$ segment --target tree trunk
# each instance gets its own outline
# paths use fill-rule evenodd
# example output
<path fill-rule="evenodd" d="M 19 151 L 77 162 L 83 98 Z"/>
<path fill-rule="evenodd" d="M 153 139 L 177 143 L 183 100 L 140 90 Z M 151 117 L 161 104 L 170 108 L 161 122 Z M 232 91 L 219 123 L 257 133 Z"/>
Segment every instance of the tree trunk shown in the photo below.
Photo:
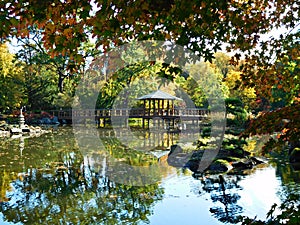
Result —
<path fill-rule="evenodd" d="M 59 77 L 58 84 L 59 92 L 62 93 L 63 91 L 63 82 L 65 77 L 60 70 L 59 72 L 58 70 Z"/>

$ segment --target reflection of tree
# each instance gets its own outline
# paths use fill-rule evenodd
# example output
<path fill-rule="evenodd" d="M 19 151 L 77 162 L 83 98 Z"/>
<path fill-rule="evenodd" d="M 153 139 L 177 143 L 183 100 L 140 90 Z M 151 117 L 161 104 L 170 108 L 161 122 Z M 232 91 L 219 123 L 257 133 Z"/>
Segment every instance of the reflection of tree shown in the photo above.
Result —
<path fill-rule="evenodd" d="M 57 132 L 55 135 L 50 134 L 42 136 L 38 139 L 32 138 L 26 140 L 25 146 L 22 157 L 18 157 L 18 141 L 12 145 L 13 149 L 6 149 L 7 154 L 0 158 L 0 163 L 6 165 L 7 173 L 0 173 L 0 182 L 2 201 L 0 204 L 0 211 L 4 214 L 4 219 L 10 222 L 28 224 L 109 224 L 137 224 L 141 221 L 147 222 L 150 214 L 152 204 L 162 198 L 163 191 L 157 184 L 140 186 L 131 186 L 122 184 L 118 184 L 112 181 L 98 170 L 92 164 L 85 161 L 81 153 L 76 147 L 72 135 L 68 134 L 69 130 L 65 129 Z M 140 165 L 132 159 L 134 155 L 127 156 L 124 150 L 118 149 L 114 153 L 115 157 L 126 158 L 128 162 Z M 153 162 L 147 157 L 143 157 L 141 164 L 146 165 Z M 14 167 L 16 176 L 8 176 L 8 174 L 12 174 Z M 9 191 L 11 185 L 13 192 Z"/>
<path fill-rule="evenodd" d="M 202 190 L 210 194 L 215 206 L 210 208 L 210 212 L 220 221 L 226 223 L 226 222 L 230 223 L 234 223 L 237 217 L 243 210 L 241 206 L 237 205 L 237 201 L 241 198 L 238 194 L 233 192 L 241 189 L 241 187 L 237 184 L 240 179 L 239 176 L 226 177 L 226 181 L 222 175 L 217 176 L 212 176 L 201 179 Z"/>
<path fill-rule="evenodd" d="M 5 202 L 9 200 L 6 196 L 6 192 L 11 190 L 12 189 L 10 185 L 11 180 L 13 180 L 17 178 L 17 175 L 8 171 L 2 170 L 0 170 L 0 203 L 3 202 Z"/>
<path fill-rule="evenodd" d="M 283 154 L 280 156 L 276 156 L 279 158 L 273 160 L 276 166 L 276 175 L 280 177 L 283 183 L 283 184 L 296 183 L 300 183 L 300 172 L 294 165 L 289 163 L 288 160 L 287 154 Z"/>
<path fill-rule="evenodd" d="M 152 203 L 158 200 L 162 197 L 162 190 L 158 188 L 157 184 L 139 187 L 135 186 L 128 186 L 115 183 L 93 171 L 87 166 L 80 168 L 75 162 L 79 159 L 74 158 L 74 162 L 69 164 L 69 168 L 67 170 L 62 166 L 54 175 L 48 171 L 42 171 L 35 169 L 30 170 L 27 176 L 22 179 L 15 180 L 12 184 L 15 191 L 9 195 L 11 200 L 1 205 L 1 210 L 5 216 L 6 220 L 13 222 L 22 222 L 25 224 L 82 224 L 124 224 L 136 224 L 141 220 L 147 222 L 147 216 L 151 214 L 150 207 Z"/>
<path fill-rule="evenodd" d="M 142 150 L 140 151 L 133 149 L 131 149 L 125 146 L 116 138 L 115 137 L 105 138 L 101 138 L 105 146 L 111 156 L 112 157 L 116 159 L 122 160 L 130 165 L 143 166 L 148 166 L 157 162 L 157 160 L 154 156 L 149 154 L 145 154 Z"/>

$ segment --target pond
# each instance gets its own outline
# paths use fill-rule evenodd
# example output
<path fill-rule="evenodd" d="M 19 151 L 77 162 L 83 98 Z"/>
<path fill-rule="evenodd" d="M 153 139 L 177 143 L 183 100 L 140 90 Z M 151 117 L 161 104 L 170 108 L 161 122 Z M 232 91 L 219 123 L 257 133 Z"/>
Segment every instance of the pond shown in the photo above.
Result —
<path fill-rule="evenodd" d="M 78 145 L 71 126 L 49 128 L 50 132 L 39 137 L 25 137 L 1 138 L 0 157 L 0 224 L 146 224 L 163 225 L 167 224 L 178 225 L 190 225 L 205 224 L 210 225 L 230 223 L 239 215 L 243 215 L 265 219 L 266 214 L 274 203 L 280 203 L 292 192 L 299 191 L 300 174 L 284 161 L 275 161 L 267 165 L 263 165 L 240 175 L 232 174 L 223 175 L 224 183 L 220 182 L 221 178 L 217 175 L 194 177 L 189 170 L 170 166 L 164 158 L 168 145 L 175 144 L 179 134 L 163 134 L 144 143 L 143 151 L 131 150 L 130 146 L 123 146 L 117 138 L 113 137 L 111 130 L 97 130 L 101 140 L 99 148 L 95 149 L 96 142 L 86 140 L 86 145 L 84 150 Z M 150 154 L 148 149 L 153 144 L 159 146 Z M 129 167 L 124 170 L 124 165 Z"/>

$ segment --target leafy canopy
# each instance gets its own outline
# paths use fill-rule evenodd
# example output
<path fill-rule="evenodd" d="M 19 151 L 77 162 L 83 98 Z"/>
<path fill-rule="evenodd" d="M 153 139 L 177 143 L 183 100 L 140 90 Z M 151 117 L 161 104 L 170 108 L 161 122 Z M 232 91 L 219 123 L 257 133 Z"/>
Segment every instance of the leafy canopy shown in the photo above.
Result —
<path fill-rule="evenodd" d="M 11 110 L 12 108 L 19 107 L 23 101 L 22 97 L 23 91 L 24 78 L 22 75 L 22 67 L 18 66 L 19 62 L 15 60 L 14 55 L 10 53 L 6 44 L 0 44 L 0 97 L 0 112 L 2 111 Z"/>
<path fill-rule="evenodd" d="M 243 0 L 218 1 L 204 0 L 200 1 L 178 0 L 161 1 L 157 0 L 132 0 L 128 1 L 118 0 L 97 0 L 93 1 L 87 0 L 78 1 L 72 0 L 61 1 L 57 0 L 47 0 L 43 1 L 31 0 L 17 0 L 13 2 L 5 0 L 1 2 L 0 8 L 5 9 L 0 11 L 1 22 L 0 38 L 5 39 L 12 37 L 25 37 L 29 35 L 29 27 L 37 26 L 36 29 L 42 29 L 44 45 L 52 56 L 59 54 L 68 54 L 76 61 L 81 62 L 83 58 L 79 50 L 82 43 L 87 43 L 91 36 L 95 38 L 97 46 L 101 46 L 105 50 L 113 46 L 136 40 L 154 39 L 159 40 L 169 40 L 186 47 L 208 60 L 213 59 L 213 53 L 221 49 L 223 43 L 228 43 L 228 49 L 250 51 L 262 41 L 261 35 L 281 26 L 293 29 L 299 20 L 299 2 L 295 0 L 290 1 L 260 0 L 251 1 Z M 274 41 L 273 45 L 279 45 Z"/>

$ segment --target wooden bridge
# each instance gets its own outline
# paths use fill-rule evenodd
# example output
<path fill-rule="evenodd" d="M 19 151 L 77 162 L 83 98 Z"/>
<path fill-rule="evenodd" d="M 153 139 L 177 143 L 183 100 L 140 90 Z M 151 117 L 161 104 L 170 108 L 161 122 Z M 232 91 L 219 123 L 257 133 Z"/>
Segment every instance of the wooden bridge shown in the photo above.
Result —
<path fill-rule="evenodd" d="M 73 110 L 64 110 L 53 112 L 53 115 L 57 116 L 59 120 L 65 120 L 70 121 L 74 119 L 81 121 L 88 119 L 95 120 L 97 124 L 105 126 L 106 122 L 118 121 L 119 125 L 124 124 L 128 127 L 128 119 L 138 119 L 142 121 L 142 128 L 146 125 L 150 128 L 150 121 L 156 126 L 175 127 L 175 124 L 181 124 L 185 125 L 190 122 L 194 125 L 199 123 L 199 121 L 207 117 L 209 113 L 208 109 L 190 108 L 175 106 L 175 102 L 183 102 L 183 99 L 171 95 L 160 90 L 155 91 L 135 99 L 144 103 L 142 108 L 126 108 L 104 109 L 95 109 Z"/>
<path fill-rule="evenodd" d="M 204 119 L 209 116 L 209 110 L 200 108 L 177 108 L 165 110 L 163 109 L 150 109 L 150 110 L 142 108 L 133 108 L 131 109 L 94 109 L 74 110 L 70 109 L 66 110 L 61 110 L 51 111 L 51 114 L 58 117 L 59 121 L 65 120 L 71 122 L 72 118 L 81 119 L 89 119 L 93 118 L 95 121 L 100 123 L 102 120 L 102 123 L 110 122 L 112 118 L 116 120 L 129 119 L 141 119 L 143 122 L 143 127 L 145 126 L 145 122 L 149 122 L 151 120 L 160 119 L 174 124 L 177 120 L 189 122 L 188 121 L 196 122 Z"/>

